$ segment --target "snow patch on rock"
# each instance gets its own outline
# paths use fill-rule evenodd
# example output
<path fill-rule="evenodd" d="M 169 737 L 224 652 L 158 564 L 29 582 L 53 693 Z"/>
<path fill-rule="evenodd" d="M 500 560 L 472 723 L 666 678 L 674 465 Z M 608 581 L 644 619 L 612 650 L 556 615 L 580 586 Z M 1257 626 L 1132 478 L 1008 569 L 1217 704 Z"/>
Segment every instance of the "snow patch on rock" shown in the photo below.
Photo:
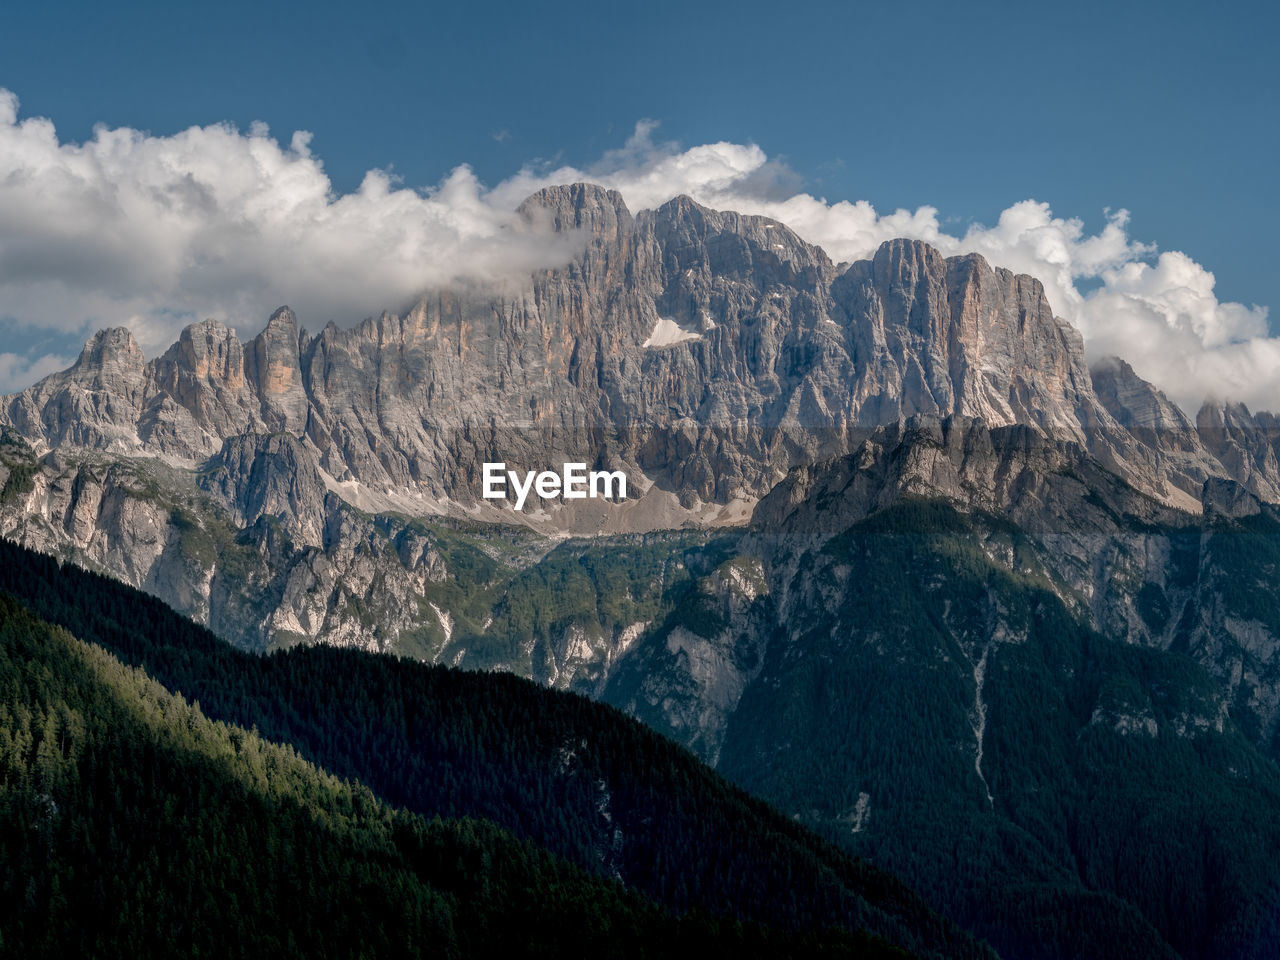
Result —
<path fill-rule="evenodd" d="M 667 346 L 690 340 L 702 338 L 699 333 L 682 328 L 672 319 L 660 316 L 649 338 L 642 343 L 643 348 Z"/>

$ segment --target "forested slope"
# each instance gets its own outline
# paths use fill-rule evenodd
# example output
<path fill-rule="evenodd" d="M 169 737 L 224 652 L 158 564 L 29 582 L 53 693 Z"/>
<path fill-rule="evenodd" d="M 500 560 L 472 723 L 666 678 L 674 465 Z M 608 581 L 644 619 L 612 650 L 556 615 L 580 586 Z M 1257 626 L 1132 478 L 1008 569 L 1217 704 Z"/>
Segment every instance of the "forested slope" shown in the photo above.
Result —
<path fill-rule="evenodd" d="M 398 660 L 320 648 L 259 657 L 233 650 L 152 598 L 4 543 L 0 548 L 0 588 L 16 594 L 37 613 L 135 664 L 200 704 L 170 723 L 163 711 L 136 737 L 118 717 L 80 719 L 102 708 L 92 668 L 80 667 L 70 639 L 51 640 L 10 601 L 6 629 L 29 637 L 9 656 L 6 677 L 39 668 L 53 684 L 38 703 L 10 708 L 14 718 L 26 711 L 54 732 L 52 741 L 27 724 L 11 737 L 35 739 L 13 762 L 13 782 L 31 783 L 39 753 L 57 742 L 57 731 L 87 724 L 109 739 L 61 762 L 74 788 L 61 803 L 79 835 L 107 830 L 102 849 L 129 861 L 138 849 L 153 849 L 156 865 L 108 872 L 135 898 L 175 888 L 174 923 L 204 896 L 217 901 L 208 929 L 227 923 L 240 908 L 204 882 L 215 860 L 230 878 L 247 859 L 268 873 L 257 881 L 303 901 L 256 906 L 244 915 L 321 911 L 351 882 L 376 902 L 400 902 L 383 884 L 407 884 L 425 904 L 420 918 L 385 917 L 387 936 L 439 937 L 449 916 L 461 950 L 475 917 L 495 910 L 518 943 L 536 930 L 501 912 L 505 898 L 526 899 L 559 869 L 573 878 L 565 903 L 541 913 L 552 936 L 586 900 L 607 889 L 597 942 L 661 943 L 677 921 L 706 936 L 762 943 L 762 926 L 806 937 L 829 928 L 865 929 L 922 956 L 984 956 L 984 950 L 891 877 L 841 853 L 726 783 L 684 751 L 609 708 L 507 676 L 473 675 Z M 258 737 L 211 725 L 203 715 L 251 727 L 263 738 L 287 742 L 340 777 L 364 779 L 373 795 L 312 771 L 317 784 L 296 795 L 283 820 L 253 792 L 245 799 L 220 782 L 208 788 L 187 767 L 194 727 L 218 730 L 216 756 L 239 757 L 232 741 L 260 743 Z M 396 871 L 417 869 L 420 848 L 443 849 L 437 858 L 459 867 L 445 880 L 486 892 L 479 911 L 460 901 L 453 913 L 434 907 L 430 872 L 423 893 Z M 484 817 L 499 826 L 435 826 L 378 804 L 378 800 L 425 815 Z M 68 881 L 57 855 L 51 858 L 42 908 L 54 911 Z M 374 916 L 338 897 L 325 944 L 340 944 L 346 917 Z M 489 889 L 495 861 L 518 862 L 531 857 L 538 869 L 503 881 L 502 890 Z M 24 794 L 5 790 L 22 822 L 50 791 L 31 785 Z M 306 828 L 314 819 L 329 823 L 333 804 L 351 806 L 331 839 Z M 149 839 L 110 840 L 110 831 L 132 824 Z M 92 888 L 67 901 L 110 902 L 111 891 Z M 271 797 L 282 791 L 269 772 L 252 783 Z M 523 841 L 533 841 L 579 865 L 573 869 Z M 299 853 L 288 838 L 294 828 L 310 838 Z M 93 882 L 71 856 L 66 865 L 81 882 Z M 359 868 L 365 855 L 381 866 L 366 879 Z M 827 938 L 836 945 L 859 941 L 837 931 Z M 186 829 L 194 839 L 175 847 L 171 836 Z M 619 927 L 609 918 L 609 896 L 619 905 Z M 266 746 L 254 749 L 275 759 L 291 754 Z M 37 945 L 48 930 L 20 936 Z M 126 717 L 140 712 L 128 704 L 117 709 Z M 266 925 L 286 945 L 289 933 Z M 306 883 L 309 901 L 290 881 Z M 138 737 L 153 745 L 137 755 Z M 16 705 L 33 694 L 8 694 Z M 244 806 L 267 815 L 262 824 Z M 633 892 L 608 882 L 619 877 Z"/>

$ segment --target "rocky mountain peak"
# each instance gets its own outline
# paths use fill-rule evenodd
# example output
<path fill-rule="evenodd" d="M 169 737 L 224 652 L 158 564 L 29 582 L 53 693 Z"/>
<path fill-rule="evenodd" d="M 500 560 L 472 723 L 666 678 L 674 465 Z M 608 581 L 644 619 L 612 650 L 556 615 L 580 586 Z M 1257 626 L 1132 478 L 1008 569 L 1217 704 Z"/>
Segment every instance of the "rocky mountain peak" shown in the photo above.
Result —
<path fill-rule="evenodd" d="M 871 260 L 852 263 L 831 286 L 831 294 L 845 315 L 860 368 L 856 394 L 862 402 L 861 424 L 871 426 L 914 414 L 944 417 L 952 413 L 981 418 L 992 425 L 1028 423 L 1083 444 L 1087 424 L 1110 420 L 1093 396 L 1079 333 L 1055 318 L 1038 281 L 993 267 L 977 254 L 946 258 L 932 245 L 916 240 L 899 239 L 882 243 Z"/>
<path fill-rule="evenodd" d="M 1210 398 L 1199 410 L 1196 417 L 1197 432 L 1205 447 L 1226 469 L 1226 474 L 1244 485 L 1255 495 L 1272 502 L 1280 501 L 1280 436 L 1272 429 L 1275 419 L 1265 415 L 1256 418 L 1242 403 L 1224 403 Z"/>
<path fill-rule="evenodd" d="M 681 194 L 645 216 L 663 254 L 664 266 L 669 275 L 677 276 L 688 271 L 748 282 L 760 287 L 787 286 L 802 290 L 829 284 L 836 274 L 834 264 L 822 249 L 807 243 L 784 224 L 770 218 L 708 208 Z"/>
<path fill-rule="evenodd" d="M 690 242 L 703 241 L 724 231 L 725 222 L 718 212 L 701 205 L 686 195 L 678 195 L 652 211 L 651 218 L 659 235 L 664 238 L 675 236 Z"/>
<path fill-rule="evenodd" d="M 98 331 L 86 343 L 72 370 L 98 372 L 113 371 L 126 375 L 135 371 L 140 373 L 146 362 L 146 358 L 131 331 L 125 327 L 116 327 Z"/>
<path fill-rule="evenodd" d="M 907 290 L 912 290 L 922 281 L 926 283 L 944 278 L 946 274 L 946 260 L 938 249 L 922 240 L 898 238 L 882 242 L 873 255 L 871 263 L 876 281 L 885 284 L 896 284 Z"/>
<path fill-rule="evenodd" d="M 1209 398 L 1203 404 L 1196 417 L 1197 427 L 1204 433 L 1223 433 L 1229 436 L 1246 434 L 1256 429 L 1253 416 L 1247 407 L 1243 403 L 1233 402 L 1223 402 L 1215 398 Z"/>
<path fill-rule="evenodd" d="M 258 339 L 285 342 L 293 341 L 296 347 L 298 329 L 296 316 L 289 306 L 285 305 L 278 308 L 272 313 L 264 330 L 259 334 Z"/>
<path fill-rule="evenodd" d="M 631 228 L 633 217 L 619 192 L 592 183 L 580 183 L 546 187 L 534 193 L 521 204 L 517 211 L 524 219 L 536 222 L 549 215 L 549 225 L 557 232 L 584 229 L 595 239 L 616 239 Z"/>
<path fill-rule="evenodd" d="M 189 372 L 195 378 L 223 382 L 235 387 L 243 385 L 243 347 L 233 331 L 223 323 L 211 318 L 184 328 L 177 342 L 164 356 L 164 362 L 170 362 Z"/>
<path fill-rule="evenodd" d="M 1095 393 L 1104 408 L 1137 443 L 1123 444 L 1107 438 L 1116 457 L 1104 456 L 1104 461 L 1147 461 L 1142 469 L 1145 473 L 1164 477 L 1167 491 L 1176 494 L 1171 498 L 1187 509 L 1194 510 L 1202 500 L 1201 493 L 1206 478 L 1223 472 L 1223 466 L 1206 446 L 1204 437 L 1186 414 L 1164 394 L 1139 376 L 1127 362 L 1116 356 L 1097 361 L 1090 370 Z M 1093 446 L 1097 454 L 1099 444 Z"/>
<path fill-rule="evenodd" d="M 302 381 L 299 354 L 300 338 L 295 314 L 286 306 L 282 306 L 272 314 L 265 329 L 251 342 L 246 353 L 245 376 L 255 387 L 261 404 L 263 420 L 270 429 L 300 435 L 306 423 L 308 400 Z"/>
<path fill-rule="evenodd" d="M 1187 415 L 1162 392 L 1136 374 L 1132 366 L 1121 358 L 1112 356 L 1098 361 L 1090 368 L 1095 392 L 1111 414 L 1130 431 L 1151 431 L 1179 436 L 1189 433 L 1193 426 Z"/>

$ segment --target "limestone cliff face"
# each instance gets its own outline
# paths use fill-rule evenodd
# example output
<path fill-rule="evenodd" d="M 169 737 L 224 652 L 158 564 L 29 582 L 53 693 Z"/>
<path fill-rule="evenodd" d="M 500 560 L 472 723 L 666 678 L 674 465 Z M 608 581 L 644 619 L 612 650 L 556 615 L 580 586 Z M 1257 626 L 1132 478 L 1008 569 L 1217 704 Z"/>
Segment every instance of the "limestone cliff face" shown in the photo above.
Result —
<path fill-rule="evenodd" d="M 1224 475 L 1241 483 L 1257 496 L 1272 502 L 1280 501 L 1280 462 L 1277 458 L 1277 451 L 1280 447 L 1280 424 L 1273 413 L 1261 413 L 1255 416 L 1242 404 L 1224 404 L 1209 400 L 1198 413 L 1196 420 L 1197 429 L 1207 448 L 1225 469 Z"/>
<path fill-rule="evenodd" d="M 674 615 L 643 635 L 634 649 L 608 670 L 596 693 L 688 746 L 713 765 L 718 761 L 726 730 L 747 688 L 760 676 L 770 636 L 776 632 L 776 615 L 762 561 L 756 556 L 738 556 L 702 577 Z"/>
<path fill-rule="evenodd" d="M 117 328 L 98 332 L 88 341 L 75 364 L 66 371 L 50 376 L 22 393 L 6 398 L 5 418 L 23 435 L 51 446 L 74 446 L 118 452 L 134 452 L 142 446 L 137 430 L 149 392 L 146 359 L 129 330 Z"/>
<path fill-rule="evenodd" d="M 859 381 L 854 393 L 864 425 L 875 425 L 913 414 L 944 416 L 954 413 L 983 418 L 993 425 L 1028 422 L 1060 437 L 1084 441 L 1085 431 L 1100 418 L 1110 427 L 1093 394 L 1078 332 L 1053 316 L 1039 281 L 991 267 L 978 255 L 944 259 L 935 249 L 918 242 L 899 240 L 883 244 L 872 261 L 853 264 L 837 281 L 833 290 L 848 319 Z"/>
<path fill-rule="evenodd" d="M 981 417 L 989 426 L 1024 424 L 1085 446 L 1112 470 L 1169 503 L 1196 510 L 1199 488 L 1208 476 L 1235 476 L 1266 500 L 1280 497 L 1280 471 L 1248 414 L 1205 413 L 1196 427 L 1126 367 L 1089 374 L 1077 331 L 1053 316 L 1039 281 L 991 266 L 975 255 L 947 259 L 925 243 L 901 240 L 883 244 L 873 258 L 841 269 L 779 222 L 704 208 L 684 197 L 633 216 L 616 192 L 579 184 L 541 190 L 520 208 L 529 230 L 577 238 L 582 251 L 562 268 L 539 272 L 521 286 L 434 292 L 402 316 L 387 313 L 345 330 L 332 325 L 311 337 L 287 308 L 276 311 L 261 334 L 244 343 L 217 320 L 192 325 L 162 357 L 147 363 L 126 330 L 104 331 L 91 341 L 74 367 L 2 402 L 0 417 L 42 450 L 70 446 L 198 464 L 219 453 L 231 436 L 283 434 L 302 442 L 335 492 L 364 507 L 425 513 L 470 511 L 478 501 L 480 463 L 498 459 L 530 469 L 571 459 L 630 471 L 641 502 L 610 510 L 550 506 L 542 526 L 587 533 L 736 519 L 790 467 L 850 452 L 872 428 L 914 415 Z"/>
<path fill-rule="evenodd" d="M 1193 422 L 1159 390 L 1139 377 L 1124 360 L 1112 357 L 1093 366 L 1092 377 L 1097 397 L 1136 442 L 1128 444 L 1123 454 L 1144 465 L 1136 473 L 1163 479 L 1167 485 L 1198 498 L 1205 481 L 1213 477 L 1233 477 L 1266 501 L 1280 502 L 1280 477 L 1275 466 L 1275 443 L 1279 437 L 1267 413 L 1255 418 L 1239 404 L 1227 409 L 1214 402 L 1206 403 Z"/>
<path fill-rule="evenodd" d="M 326 501 L 327 491 L 315 460 L 304 443 L 286 434 L 250 435 L 228 437 L 219 453 L 211 459 L 198 478 L 198 485 L 224 504 L 237 527 L 249 527 L 265 516 L 282 520 L 295 542 L 312 546 L 322 546 L 327 518 Z"/>
<path fill-rule="evenodd" d="M 88 452 L 50 453 L 40 459 L 7 436 L 0 437 L 0 536 L 109 574 L 153 594 L 241 647 L 258 650 L 301 642 L 320 642 L 427 658 L 447 640 L 432 608 L 433 588 L 452 578 L 435 534 L 402 521 L 370 518 L 325 490 L 310 454 L 300 442 L 282 435 L 231 437 L 213 464 L 194 481 L 190 473 L 147 458 L 113 458 Z M 247 479 L 241 484 L 228 479 L 242 469 Z"/>

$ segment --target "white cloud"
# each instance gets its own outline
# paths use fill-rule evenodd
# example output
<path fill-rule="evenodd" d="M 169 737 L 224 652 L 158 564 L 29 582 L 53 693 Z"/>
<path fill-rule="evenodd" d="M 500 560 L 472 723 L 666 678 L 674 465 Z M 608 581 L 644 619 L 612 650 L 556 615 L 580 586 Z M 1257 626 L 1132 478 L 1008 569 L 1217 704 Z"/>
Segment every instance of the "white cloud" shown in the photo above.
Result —
<path fill-rule="evenodd" d="M 49 120 L 18 118 L 18 98 L 0 88 L 0 316 L 81 338 L 99 326 L 128 322 L 150 354 L 167 344 L 186 321 L 211 314 L 245 330 L 256 330 L 274 306 L 288 302 L 313 329 L 331 318 L 346 323 L 385 308 L 398 308 L 427 288 L 473 278 L 512 277 L 568 260 L 579 238 L 556 244 L 528 234 L 513 213 L 519 202 L 543 185 L 588 180 L 620 190 L 632 210 L 652 208 L 681 193 L 709 206 L 778 218 L 841 262 L 869 256 L 883 240 L 903 236 L 929 241 L 946 253 L 980 252 L 994 264 L 1040 277 L 1055 310 L 1081 328 L 1093 358 L 1116 352 L 1192 412 L 1206 395 L 1243 400 L 1255 408 L 1275 408 L 1280 341 L 1268 335 L 1266 309 L 1218 301 L 1212 274 L 1181 253 L 1165 252 L 1151 264 L 1154 248 L 1128 236 L 1126 211 L 1109 213 L 1103 230 L 1089 235 L 1080 220 L 1055 217 L 1048 204 L 1025 200 L 1008 207 L 993 226 L 971 225 L 961 236 L 946 233 L 933 206 L 881 214 L 865 201 L 831 201 L 798 191 L 796 173 L 754 144 L 714 143 L 685 148 L 654 140 L 655 123 L 642 121 L 625 145 L 585 167 L 528 166 L 489 190 L 463 165 L 426 191 L 402 187 L 383 171 L 370 171 L 356 192 L 337 196 L 304 132 L 295 132 L 285 147 L 258 123 L 245 133 L 228 126 L 197 127 L 166 137 L 100 126 L 85 144 L 61 143 Z M 6 389 L 21 383 L 23 369 L 11 359 Z"/>
<path fill-rule="evenodd" d="M 1104 285 L 1086 297 L 1080 311 L 1080 323 L 1096 353 L 1121 355 L 1192 414 L 1205 397 L 1243 401 L 1253 409 L 1280 410 L 1280 339 L 1268 336 L 1267 309 L 1217 301 L 1213 274 L 1181 252 L 1164 252 L 1153 264 L 1128 262 L 1103 270 Z"/>
<path fill-rule="evenodd" d="M 0 313 L 25 325 L 81 333 L 89 326 L 129 322 L 153 332 L 145 346 L 158 348 L 192 318 L 214 315 L 255 328 L 272 308 L 286 302 L 317 327 L 331 318 L 346 322 L 408 301 L 428 288 L 473 278 L 516 277 L 569 260 L 581 239 L 534 237 L 511 209 L 492 203 L 469 167 L 458 167 L 436 186 L 422 191 L 397 186 L 385 172 L 371 170 L 355 192 L 337 197 L 304 132 L 295 132 L 286 147 L 272 138 L 262 123 L 243 133 L 227 125 L 196 127 L 166 137 L 100 126 L 84 144 L 61 143 L 51 122 L 41 118 L 18 119 L 18 98 L 0 89 Z"/>

